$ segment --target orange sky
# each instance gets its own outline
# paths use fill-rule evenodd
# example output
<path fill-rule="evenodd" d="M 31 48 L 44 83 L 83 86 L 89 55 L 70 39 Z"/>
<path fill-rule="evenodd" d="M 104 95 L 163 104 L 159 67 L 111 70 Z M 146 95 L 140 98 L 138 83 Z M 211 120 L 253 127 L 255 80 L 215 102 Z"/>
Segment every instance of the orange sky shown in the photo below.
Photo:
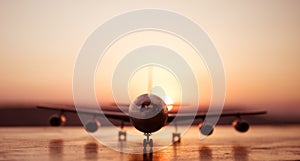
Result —
<path fill-rule="evenodd" d="M 288 108 L 299 112 L 300 83 L 300 43 L 300 26 L 299 1 L 280 1 L 276 0 L 256 1 L 228 1 L 224 2 L 216 1 L 205 2 L 196 0 L 183 3 L 182 1 L 150 1 L 146 2 L 134 1 L 94 1 L 86 3 L 75 1 L 54 2 L 54 1 L 43 2 L 35 0 L 27 1 L 18 1 L 2 0 L 0 4 L 0 52 L 1 56 L 0 63 L 0 89 L 0 102 L 34 102 L 38 103 L 49 102 L 59 103 L 72 102 L 72 75 L 77 56 L 86 39 L 96 28 L 112 17 L 130 10 L 146 8 L 156 8 L 165 9 L 179 13 L 188 17 L 200 25 L 209 35 L 219 53 L 225 68 L 227 83 L 227 92 L 226 103 L 232 104 L 261 107 L 272 109 L 286 110 Z M 107 60 L 102 65 L 107 66 L 106 76 L 101 80 L 101 72 L 96 74 L 96 82 L 102 84 L 109 83 L 109 72 L 115 65 L 111 62 L 117 62 L 123 54 L 137 46 L 149 43 L 163 44 L 177 51 L 193 66 L 193 70 L 198 74 L 199 90 L 203 93 L 202 98 L 204 104 L 210 100 L 210 89 L 209 76 L 203 64 L 198 64 L 200 59 L 195 58 L 191 49 L 178 39 L 166 34 L 144 32 L 146 33 L 136 33 L 122 39 L 107 51 Z M 175 101 L 178 96 L 171 90 L 177 90 L 176 81 L 172 80 L 169 84 L 174 84 L 174 88 L 166 87 Z M 161 82 L 159 75 L 165 75 L 167 79 L 173 79 L 171 75 L 161 74 L 165 71 L 161 70 L 154 75 L 154 81 Z M 105 92 L 97 90 L 98 97 L 109 96 L 110 89 L 106 88 Z M 135 85 L 141 78 L 133 77 L 133 81 L 129 86 Z M 130 94 L 135 95 L 141 91 L 131 90 Z M 141 88 L 146 90 L 147 86 L 141 82 Z M 96 85 L 100 90 L 102 85 Z"/>

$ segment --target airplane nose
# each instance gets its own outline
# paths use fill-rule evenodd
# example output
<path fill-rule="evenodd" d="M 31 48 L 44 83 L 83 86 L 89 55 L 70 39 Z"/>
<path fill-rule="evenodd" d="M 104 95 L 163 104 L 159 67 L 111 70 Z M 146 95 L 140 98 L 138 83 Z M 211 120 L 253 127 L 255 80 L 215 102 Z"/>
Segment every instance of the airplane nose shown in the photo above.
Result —
<path fill-rule="evenodd" d="M 134 118 L 143 119 L 148 119 L 154 117 L 162 111 L 163 111 L 167 110 L 166 105 L 163 100 L 159 97 L 155 95 L 151 94 L 145 94 L 138 96 L 130 105 L 129 109 L 129 113 L 130 117 Z"/>

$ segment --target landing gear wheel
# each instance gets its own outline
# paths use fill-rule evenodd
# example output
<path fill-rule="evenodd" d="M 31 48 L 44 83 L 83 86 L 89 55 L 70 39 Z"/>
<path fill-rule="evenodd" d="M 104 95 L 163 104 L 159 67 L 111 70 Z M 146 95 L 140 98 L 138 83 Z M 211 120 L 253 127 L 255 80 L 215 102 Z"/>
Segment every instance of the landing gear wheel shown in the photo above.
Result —
<path fill-rule="evenodd" d="M 147 140 L 145 139 L 143 140 L 143 144 L 144 150 L 146 148 L 147 144 Z"/>
<path fill-rule="evenodd" d="M 147 137 L 147 138 L 143 140 L 143 147 L 144 147 L 143 151 L 145 155 L 147 152 L 147 145 L 149 145 L 150 149 L 149 148 L 149 153 L 152 154 L 153 152 L 153 148 L 152 150 L 153 144 L 153 140 L 148 137 L 152 134 L 148 133 L 143 134 Z"/>
<path fill-rule="evenodd" d="M 150 139 L 149 145 L 152 149 L 153 145 L 153 141 L 154 140 Z"/>

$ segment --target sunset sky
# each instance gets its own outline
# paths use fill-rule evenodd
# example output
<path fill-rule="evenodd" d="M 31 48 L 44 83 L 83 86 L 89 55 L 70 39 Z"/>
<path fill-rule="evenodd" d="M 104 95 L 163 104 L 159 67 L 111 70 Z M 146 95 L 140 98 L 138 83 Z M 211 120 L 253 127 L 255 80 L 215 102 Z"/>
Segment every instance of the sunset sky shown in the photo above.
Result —
<path fill-rule="evenodd" d="M 164 9 L 178 13 L 189 18 L 201 26 L 208 34 L 220 55 L 226 75 L 226 105 L 239 105 L 265 109 L 279 113 L 296 116 L 300 114 L 300 29 L 300 1 L 294 0 L 262 0 L 202 1 L 133 1 L 49 1 L 27 0 L 23 1 L 3 0 L 0 3 L 0 76 L 0 103 L 72 103 L 72 79 L 75 62 L 81 48 L 90 34 L 96 30 L 101 24 L 115 16 L 132 10 L 148 8 Z M 95 77 L 97 96 L 112 102 L 111 89 L 107 87 L 117 62 L 130 51 L 139 46 L 150 44 L 162 44 L 180 53 L 192 67 L 197 76 L 199 88 L 201 92 L 201 100 L 203 104 L 209 103 L 211 85 L 209 75 L 204 64 L 198 63 L 202 60 L 196 57 L 191 48 L 181 40 L 171 35 L 153 31 L 134 33 L 122 38 L 108 50 L 100 65 L 108 70 L 97 72 Z M 166 93 L 176 102 L 179 98 L 178 92 L 180 88 L 172 74 L 158 67 L 153 67 L 153 79 L 154 85 L 165 85 Z M 147 92 L 147 74 L 147 69 L 140 69 L 131 80 L 129 94 L 133 97 L 144 91 Z"/>

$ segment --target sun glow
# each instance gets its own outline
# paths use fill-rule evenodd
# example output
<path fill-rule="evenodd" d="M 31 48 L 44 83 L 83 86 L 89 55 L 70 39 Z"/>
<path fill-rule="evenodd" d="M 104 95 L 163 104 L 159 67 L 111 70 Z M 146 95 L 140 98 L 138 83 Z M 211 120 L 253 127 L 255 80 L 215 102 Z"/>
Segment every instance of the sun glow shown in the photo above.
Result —
<path fill-rule="evenodd" d="M 172 110 L 174 102 L 173 101 L 169 96 L 165 96 L 163 100 L 164 100 L 167 106 L 168 110 L 168 111 Z"/>

